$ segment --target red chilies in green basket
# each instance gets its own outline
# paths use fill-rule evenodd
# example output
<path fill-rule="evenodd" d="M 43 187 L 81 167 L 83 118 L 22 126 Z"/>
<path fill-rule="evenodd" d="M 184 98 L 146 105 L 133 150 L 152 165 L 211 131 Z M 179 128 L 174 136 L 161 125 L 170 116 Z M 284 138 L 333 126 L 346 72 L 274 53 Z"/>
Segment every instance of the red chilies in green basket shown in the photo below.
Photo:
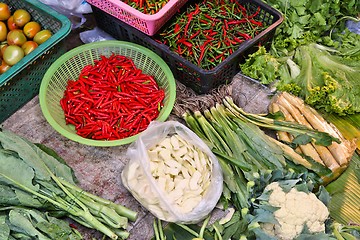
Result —
<path fill-rule="evenodd" d="M 146 129 L 150 122 L 158 117 L 160 111 L 163 106 L 163 100 L 165 96 L 164 90 L 160 89 L 153 76 L 145 74 L 135 66 L 132 60 L 124 56 L 114 54 L 109 57 L 101 56 L 100 60 L 95 61 L 94 65 L 88 65 L 83 68 L 77 80 L 69 80 L 63 98 L 59 101 L 64 112 L 66 123 L 74 125 L 78 135 L 87 138 L 98 140 L 113 140 L 122 139 L 136 134 Z"/>

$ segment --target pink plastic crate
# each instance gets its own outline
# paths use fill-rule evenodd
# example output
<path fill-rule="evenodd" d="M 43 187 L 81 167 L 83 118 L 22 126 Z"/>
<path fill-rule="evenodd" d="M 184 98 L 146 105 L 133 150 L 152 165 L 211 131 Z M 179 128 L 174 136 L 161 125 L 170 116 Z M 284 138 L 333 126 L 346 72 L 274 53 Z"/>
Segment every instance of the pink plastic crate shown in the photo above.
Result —
<path fill-rule="evenodd" d="M 87 0 L 88 3 L 117 18 L 122 21 L 139 30 L 150 36 L 153 36 L 176 12 L 178 10 L 188 1 L 186 0 L 171 0 L 155 14 L 149 15 L 150 14 L 145 14 L 131 7 L 123 2 L 119 0 Z"/>

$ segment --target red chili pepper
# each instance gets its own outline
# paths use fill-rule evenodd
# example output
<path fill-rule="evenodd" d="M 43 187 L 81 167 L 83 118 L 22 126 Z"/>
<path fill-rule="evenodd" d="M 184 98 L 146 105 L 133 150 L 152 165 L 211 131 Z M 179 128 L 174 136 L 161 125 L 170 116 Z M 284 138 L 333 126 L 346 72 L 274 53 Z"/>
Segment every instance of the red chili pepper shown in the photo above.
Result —
<path fill-rule="evenodd" d="M 258 6 L 257 11 L 254 13 L 248 16 L 249 19 L 253 18 L 259 14 L 261 10 L 260 6 Z"/>
<path fill-rule="evenodd" d="M 179 24 L 177 23 L 176 22 L 174 29 L 174 33 L 176 33 L 180 32 L 181 29 Z"/>
<path fill-rule="evenodd" d="M 253 38 L 249 35 L 250 34 L 245 33 L 240 33 L 238 34 L 246 39 L 244 40 L 248 40 Z"/>
<path fill-rule="evenodd" d="M 185 37 L 188 33 L 188 29 L 190 24 L 193 17 L 193 13 L 191 13 L 188 15 L 188 19 L 184 29 L 184 31 Z"/>
<path fill-rule="evenodd" d="M 249 19 L 249 20 L 251 23 L 261 27 L 262 25 L 263 27 L 263 23 L 258 21 L 256 21 L 253 19 Z"/>

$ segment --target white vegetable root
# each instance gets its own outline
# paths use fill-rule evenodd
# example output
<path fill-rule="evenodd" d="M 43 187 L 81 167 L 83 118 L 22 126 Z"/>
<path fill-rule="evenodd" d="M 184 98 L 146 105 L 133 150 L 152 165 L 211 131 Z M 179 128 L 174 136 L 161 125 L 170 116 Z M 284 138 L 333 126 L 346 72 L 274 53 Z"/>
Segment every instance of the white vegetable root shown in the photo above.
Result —
<path fill-rule="evenodd" d="M 344 138 L 335 126 L 327 122 L 316 110 L 305 104 L 303 100 L 286 92 L 280 92 L 273 100 L 269 108 L 271 112 L 281 111 L 285 116 L 285 120 L 290 121 L 294 121 L 313 129 L 328 133 L 334 137 L 339 139 L 341 143 L 334 142 L 327 147 L 318 145 L 314 143 L 299 146 L 302 151 L 302 153 L 311 157 L 316 161 L 321 163 L 326 166 L 334 172 L 347 166 L 348 163 L 355 150 L 356 146 L 355 141 L 350 141 Z M 287 140 L 293 139 L 283 133 L 278 133 L 278 137 Z M 312 149 L 308 146 L 312 144 Z M 317 154 L 313 151 L 315 150 Z"/>
<path fill-rule="evenodd" d="M 328 148 L 340 166 L 347 165 L 356 148 L 356 144 L 355 141 L 351 141 L 344 138 L 343 136 L 335 126 L 327 122 L 316 110 L 305 104 L 303 100 L 285 92 L 281 94 L 285 99 L 298 108 L 314 129 L 328 133 L 334 137 L 338 138 L 341 142 L 340 144 L 335 142 L 332 143 Z"/>

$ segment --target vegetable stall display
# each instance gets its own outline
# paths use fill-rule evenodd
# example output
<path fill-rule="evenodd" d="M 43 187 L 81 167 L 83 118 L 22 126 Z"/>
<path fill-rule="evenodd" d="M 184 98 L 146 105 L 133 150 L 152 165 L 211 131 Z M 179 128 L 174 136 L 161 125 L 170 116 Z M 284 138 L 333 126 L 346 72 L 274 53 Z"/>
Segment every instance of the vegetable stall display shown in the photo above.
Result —
<path fill-rule="evenodd" d="M 347 171 L 355 171 L 360 157 L 355 152 L 355 140 L 347 140 L 330 124 L 313 109 L 301 102 L 300 98 L 291 95 L 292 104 L 286 106 L 287 110 L 291 105 L 292 113 L 297 109 L 294 119 L 302 118 L 313 119 L 312 125 L 284 118 L 283 106 L 276 108 L 280 102 L 278 98 L 285 98 L 281 95 L 272 99 L 271 113 L 267 115 L 247 113 L 235 104 L 226 91 L 220 91 L 214 95 L 194 96 L 179 101 L 175 108 L 175 113 L 186 121 L 187 125 L 212 147 L 212 151 L 216 154 L 224 173 L 224 191 L 220 201 L 226 210 L 233 209 L 231 215 L 212 224 L 206 223 L 205 232 L 210 239 L 300 239 L 309 235 L 315 239 L 339 239 L 349 231 L 354 240 L 359 234 L 359 228 L 355 228 L 351 233 L 351 218 L 355 225 L 359 221 L 356 198 L 351 197 L 340 204 L 340 199 L 331 202 L 331 197 L 339 198 L 343 192 L 356 194 L 359 189 L 358 178 Z M 276 181 L 287 194 L 294 187 L 300 191 L 299 195 L 305 194 L 312 198 L 314 203 L 322 201 L 327 207 L 322 216 L 314 216 L 313 221 L 315 225 L 315 217 L 319 217 L 317 228 L 295 213 L 306 206 L 297 209 L 293 206 L 294 213 L 275 212 L 281 206 L 270 206 L 268 185 Z M 198 227 L 170 224 L 165 230 L 164 235 L 168 236 L 168 232 L 173 232 L 180 228 L 184 229 L 194 236 L 199 236 Z M 277 214 L 281 215 L 288 220 L 289 229 L 296 231 L 291 235 L 280 237 L 282 230 L 275 225 L 282 221 L 276 218 Z M 336 207 L 337 203 L 346 208 L 346 212 L 354 212 L 345 222 L 340 216 L 345 216 L 345 210 Z M 279 141 L 265 133 L 262 129 L 275 130 Z M 324 161 L 319 155 L 331 156 L 334 161 L 330 162 Z M 348 180 L 347 184 L 339 179 L 345 171 Z M 315 193 L 320 190 L 317 201 L 310 192 Z M 343 184 L 350 187 L 342 187 L 343 191 L 336 193 Z M 313 146 L 315 151 L 305 150 Z M 273 224 L 270 232 L 268 223 Z M 339 234 L 340 225 L 344 231 Z M 292 201 L 289 194 L 289 205 Z M 325 187 L 329 185 L 329 193 Z M 336 231 L 333 226 L 339 226 Z M 283 135 L 287 136 L 286 140 Z"/>

